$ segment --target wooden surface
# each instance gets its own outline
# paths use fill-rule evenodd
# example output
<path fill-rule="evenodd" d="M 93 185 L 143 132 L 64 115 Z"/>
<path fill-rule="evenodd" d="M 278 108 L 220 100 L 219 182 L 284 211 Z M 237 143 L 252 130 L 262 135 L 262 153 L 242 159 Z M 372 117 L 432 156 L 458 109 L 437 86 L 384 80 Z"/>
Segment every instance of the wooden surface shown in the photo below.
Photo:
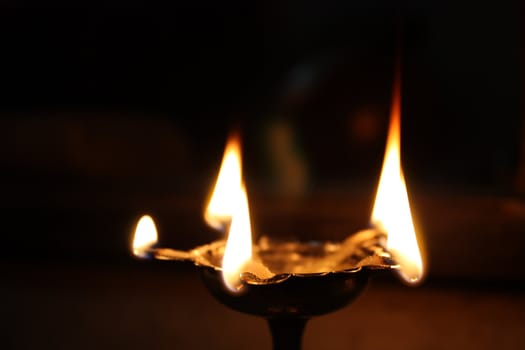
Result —
<path fill-rule="evenodd" d="M 206 292 L 193 270 L 183 265 L 138 263 L 127 266 L 84 266 L 56 267 L 5 265 L 1 268 L 4 279 L 0 291 L 2 314 L 1 349 L 206 349 L 246 349 L 259 350 L 270 349 L 270 336 L 264 320 L 229 310 L 218 303 Z M 525 295 L 521 289 L 497 287 L 496 283 L 483 286 L 426 284 L 417 288 L 410 288 L 389 280 L 375 279 L 361 297 L 343 310 L 312 320 L 307 326 L 304 341 L 304 350 L 325 349 L 450 349 L 522 349 L 525 345 Z"/>

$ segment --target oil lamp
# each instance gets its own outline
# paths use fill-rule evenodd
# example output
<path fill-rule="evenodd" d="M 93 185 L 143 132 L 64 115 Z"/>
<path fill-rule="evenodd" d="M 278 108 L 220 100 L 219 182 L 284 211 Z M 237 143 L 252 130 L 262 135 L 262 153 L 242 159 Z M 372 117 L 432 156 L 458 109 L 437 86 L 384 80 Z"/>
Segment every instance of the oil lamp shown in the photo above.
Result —
<path fill-rule="evenodd" d="M 400 161 L 400 81 L 397 77 L 394 89 L 389 131 L 383 165 L 371 219 L 372 228 L 354 233 L 342 242 L 314 241 L 307 242 L 278 240 L 263 236 L 253 243 L 246 187 L 243 183 L 240 139 L 237 134 L 230 135 L 225 150 L 219 174 L 204 214 L 205 221 L 215 229 L 228 232 L 228 240 L 220 240 L 186 251 L 155 247 L 157 240 L 157 233 L 152 217 L 142 216 L 137 225 L 132 249 L 135 257 L 194 262 L 205 285 L 214 297 L 226 306 L 238 311 L 267 318 L 272 335 L 274 349 L 300 349 L 303 330 L 308 319 L 342 308 L 356 298 L 364 288 L 371 274 L 377 271 L 395 271 L 408 284 L 420 283 L 423 275 L 423 265 L 414 227 L 412 221 L 404 177 Z"/>

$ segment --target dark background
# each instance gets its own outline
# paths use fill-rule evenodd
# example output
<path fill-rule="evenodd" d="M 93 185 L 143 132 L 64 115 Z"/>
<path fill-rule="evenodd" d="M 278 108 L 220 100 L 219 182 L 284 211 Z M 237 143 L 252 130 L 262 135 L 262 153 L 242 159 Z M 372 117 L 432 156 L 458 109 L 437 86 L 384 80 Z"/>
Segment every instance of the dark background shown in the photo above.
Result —
<path fill-rule="evenodd" d="M 427 286 L 407 294 L 386 279 L 366 297 L 352 327 L 362 332 L 348 339 L 335 336 L 333 348 L 345 348 L 350 341 L 357 349 L 384 346 L 368 331 L 376 318 L 419 329 L 420 336 L 408 341 L 391 334 L 384 341 L 393 348 L 440 348 L 516 347 L 524 309 L 521 285 L 525 219 L 525 156 L 520 108 L 520 9 L 517 2 L 480 3 L 431 1 L 371 2 L 326 1 L 242 2 L 197 1 L 192 3 L 126 2 L 84 3 L 4 1 L 0 10 L 0 191 L 5 299 L 7 320 L 6 343 L 8 348 L 134 347 L 153 336 L 155 347 L 200 348 L 215 343 L 218 348 L 231 348 L 227 332 L 196 343 L 187 328 L 198 329 L 202 318 L 208 320 L 202 334 L 214 334 L 213 323 L 231 319 L 231 335 L 244 341 L 257 334 L 260 324 L 248 325 L 241 337 L 234 331 L 242 317 L 213 303 L 187 268 L 133 261 L 129 253 L 131 231 L 136 219 L 147 211 L 156 217 L 162 245 L 186 249 L 221 237 L 203 224 L 202 209 L 217 172 L 228 132 L 235 126 L 242 130 L 245 173 L 256 233 L 291 234 L 304 238 L 338 239 L 367 225 L 382 160 L 388 122 L 396 49 L 402 52 L 403 109 L 402 114 L 402 155 L 415 219 L 424 238 L 429 266 Z M 313 350 L 330 330 L 345 332 L 343 320 L 333 326 L 328 315 L 325 328 L 306 340 Z M 174 309 L 166 329 L 162 306 L 184 310 L 195 325 L 186 327 Z M 421 311 L 430 301 L 441 306 L 434 324 Z M 399 297 L 400 303 L 371 311 L 367 308 L 389 298 L 390 292 Z M 157 328 L 147 324 L 142 338 L 133 327 L 142 327 L 152 318 Z M 473 340 L 476 327 L 489 330 L 481 339 Z M 398 309 L 407 311 L 401 323 L 396 317 Z M 430 331 L 437 326 L 445 336 L 438 337 Z M 202 304 L 211 311 L 191 312 Z M 515 326 L 498 321 L 505 315 Z M 170 293 L 187 300 L 171 301 Z M 158 307 L 148 304 L 157 297 Z M 104 319 L 107 326 L 94 326 Z M 137 307 L 137 315 L 126 310 Z M 171 280 L 179 273 L 182 281 Z"/>

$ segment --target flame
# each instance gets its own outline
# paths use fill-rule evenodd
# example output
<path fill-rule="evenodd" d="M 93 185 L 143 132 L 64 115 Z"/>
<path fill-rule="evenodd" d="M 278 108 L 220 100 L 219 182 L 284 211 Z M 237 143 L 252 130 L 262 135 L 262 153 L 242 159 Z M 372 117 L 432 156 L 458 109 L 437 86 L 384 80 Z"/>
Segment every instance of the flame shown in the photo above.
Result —
<path fill-rule="evenodd" d="M 214 189 L 205 211 L 204 218 L 208 225 L 216 229 L 224 230 L 231 221 L 234 210 L 235 201 L 232 200 L 232 195 L 239 191 L 242 185 L 242 171 L 241 158 L 240 139 L 237 134 L 231 134 L 226 145 L 220 170 L 216 182 Z"/>
<path fill-rule="evenodd" d="M 232 198 L 234 203 L 233 212 L 231 223 L 222 263 L 223 275 L 223 280 L 225 284 L 231 291 L 236 292 L 241 287 L 240 274 L 245 267 L 252 261 L 252 238 L 248 202 L 244 183 L 236 193 L 235 198 Z"/>
<path fill-rule="evenodd" d="M 214 189 L 204 214 L 206 222 L 211 226 L 218 229 L 225 229 L 229 226 L 228 237 L 222 262 L 223 280 L 228 289 L 237 293 L 241 288 L 240 274 L 252 260 L 252 237 L 248 203 L 246 191 L 242 178 L 242 172 L 240 138 L 237 134 L 232 134 L 229 138 L 226 146 L 221 166 Z"/>
<path fill-rule="evenodd" d="M 138 257 L 147 257 L 147 250 L 157 243 L 158 238 L 157 231 L 155 224 L 151 216 L 147 215 L 143 215 L 139 220 L 136 226 L 132 246 L 132 250 L 134 255 Z"/>
<path fill-rule="evenodd" d="M 399 72 L 395 80 L 390 122 L 383 165 L 372 214 L 372 224 L 387 233 L 387 247 L 400 267 L 399 274 L 406 282 L 411 284 L 420 282 L 423 276 L 423 263 L 412 219 L 403 171 L 400 159 L 400 130 L 401 108 L 401 86 Z"/>

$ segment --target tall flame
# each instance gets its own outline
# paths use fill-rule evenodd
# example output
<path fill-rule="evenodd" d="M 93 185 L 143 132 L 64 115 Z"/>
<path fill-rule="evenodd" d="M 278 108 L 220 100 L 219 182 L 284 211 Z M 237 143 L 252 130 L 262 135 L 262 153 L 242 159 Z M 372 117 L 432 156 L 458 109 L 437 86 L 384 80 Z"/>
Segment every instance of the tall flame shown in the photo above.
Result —
<path fill-rule="evenodd" d="M 219 173 L 213 192 L 204 214 L 206 222 L 211 226 L 218 229 L 225 229 L 229 226 L 228 237 L 222 262 L 223 280 L 228 289 L 236 293 L 241 286 L 240 273 L 252 261 L 252 237 L 248 203 L 246 191 L 242 178 L 242 172 L 240 140 L 237 134 L 232 134 L 228 139 Z"/>
<path fill-rule="evenodd" d="M 423 264 L 412 218 L 400 156 L 400 130 L 401 108 L 401 84 L 398 70 L 394 84 L 394 88 L 390 122 L 383 165 L 372 214 L 372 224 L 387 233 L 387 247 L 400 267 L 399 274 L 408 283 L 417 283 L 423 278 Z"/>
<path fill-rule="evenodd" d="M 229 232 L 222 263 L 223 275 L 223 280 L 226 286 L 232 291 L 237 291 L 241 285 L 240 280 L 240 274 L 247 264 L 251 263 L 252 257 L 252 237 L 248 203 L 246 191 L 243 184 L 241 188 L 232 199 L 235 203 Z"/>
<path fill-rule="evenodd" d="M 233 194 L 240 190 L 242 185 L 242 173 L 241 156 L 240 139 L 237 133 L 232 133 L 228 139 L 225 149 L 220 170 L 216 182 L 214 189 L 204 214 L 205 221 L 212 227 L 216 229 L 224 230 L 231 221 L 234 211 L 235 201 L 232 200 Z"/>
<path fill-rule="evenodd" d="M 143 215 L 139 220 L 136 227 L 132 244 L 132 250 L 134 255 L 138 257 L 147 257 L 147 250 L 157 243 L 158 238 L 157 231 L 155 224 L 151 216 L 147 215 Z"/>

